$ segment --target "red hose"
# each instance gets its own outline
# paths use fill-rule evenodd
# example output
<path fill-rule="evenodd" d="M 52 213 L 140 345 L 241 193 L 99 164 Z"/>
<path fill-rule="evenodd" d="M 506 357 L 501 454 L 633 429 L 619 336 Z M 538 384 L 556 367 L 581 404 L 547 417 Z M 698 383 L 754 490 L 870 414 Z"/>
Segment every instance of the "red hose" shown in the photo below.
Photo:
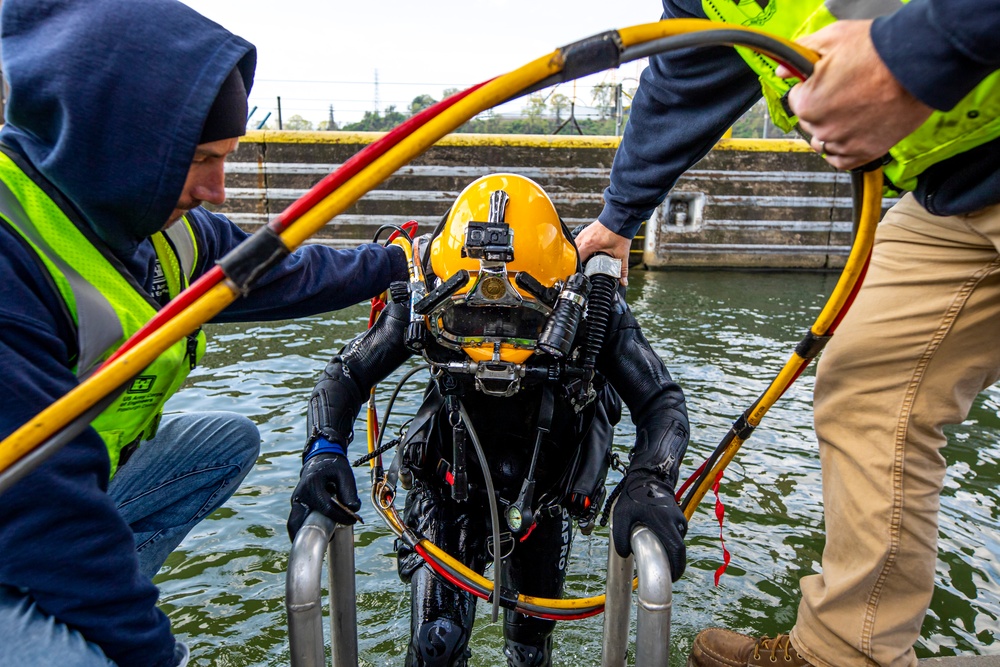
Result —
<path fill-rule="evenodd" d="M 279 233 L 285 230 L 339 187 L 424 124 L 493 79 L 489 79 L 451 96 L 420 112 L 395 128 L 380 139 L 354 155 L 333 172 L 321 180 L 268 224 L 271 229 Z M 196 281 L 164 307 L 102 364 L 101 369 L 123 355 L 222 281 L 225 276 L 219 266 L 215 266 Z"/>

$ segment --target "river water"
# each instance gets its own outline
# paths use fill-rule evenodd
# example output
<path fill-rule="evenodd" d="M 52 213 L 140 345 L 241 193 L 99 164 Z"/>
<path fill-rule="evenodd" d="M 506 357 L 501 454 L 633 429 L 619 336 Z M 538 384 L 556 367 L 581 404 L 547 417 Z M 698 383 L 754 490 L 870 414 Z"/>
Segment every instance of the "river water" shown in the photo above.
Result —
<path fill-rule="evenodd" d="M 260 460 L 234 498 L 190 534 L 157 576 L 162 606 L 178 635 L 192 647 L 193 665 L 245 667 L 289 664 L 283 579 L 289 548 L 285 527 L 290 493 L 298 476 L 306 400 L 326 360 L 366 326 L 367 308 L 359 305 L 333 314 L 295 321 L 250 325 L 209 325 L 209 355 L 168 408 L 176 410 L 228 410 L 247 415 L 259 425 L 263 440 Z M 818 570 L 823 541 L 820 471 L 811 425 L 811 368 L 779 401 L 728 468 L 720 492 L 726 511 L 723 538 L 733 560 L 717 586 L 712 582 L 723 554 L 711 496 L 705 498 L 689 526 L 687 571 L 674 590 L 671 665 L 683 665 L 693 637 L 703 626 L 718 625 L 753 634 L 786 632 L 794 621 L 800 577 Z M 829 273 L 632 272 L 627 297 L 649 340 L 686 391 L 693 437 L 681 476 L 686 479 L 726 432 L 733 420 L 764 390 L 819 311 L 837 278 Z M 950 429 L 949 474 L 942 499 L 937 589 L 917 648 L 919 656 L 1000 653 L 1000 544 L 997 461 L 1000 457 L 1000 387 L 994 386 L 980 396 L 966 424 Z M 368 504 L 367 467 L 357 473 L 366 524 L 355 527 L 360 659 L 363 665 L 402 665 L 408 639 L 409 589 L 397 579 L 392 536 Z M 607 559 L 608 530 L 598 528 L 590 537 L 576 536 L 566 594 L 575 598 L 602 593 Z M 555 665 L 577 667 L 600 664 L 602 616 L 556 627 Z M 489 606 L 481 602 L 472 643 L 474 666 L 501 665 L 501 623 L 489 624 Z M 391 424 L 399 424 L 415 411 L 423 382 L 411 382 L 398 399 Z M 615 449 L 625 456 L 635 434 L 627 416 L 616 432 Z M 406 366 L 383 384 L 381 409 Z M 351 454 L 364 452 L 363 423 Z"/>

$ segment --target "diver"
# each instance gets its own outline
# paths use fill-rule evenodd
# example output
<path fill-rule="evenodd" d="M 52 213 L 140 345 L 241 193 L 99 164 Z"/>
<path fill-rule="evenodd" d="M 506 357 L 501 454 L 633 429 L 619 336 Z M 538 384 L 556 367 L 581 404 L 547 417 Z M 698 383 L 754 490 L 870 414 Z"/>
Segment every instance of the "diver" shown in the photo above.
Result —
<path fill-rule="evenodd" d="M 431 378 L 418 411 L 402 435 L 392 470 L 407 491 L 403 516 L 407 525 L 478 573 L 500 557 L 499 583 L 509 591 L 537 597 L 561 597 L 575 521 L 585 535 L 595 528 L 605 497 L 605 478 L 613 459 L 611 443 L 624 399 L 636 426 L 636 439 L 623 480 L 613 493 L 612 536 L 619 555 L 631 555 L 630 530 L 640 523 L 653 530 L 667 551 L 674 581 L 684 572 L 686 520 L 674 497 L 679 465 L 688 444 L 689 428 L 683 392 L 644 337 L 618 289 L 620 261 L 598 254 L 583 267 L 571 236 L 545 192 L 533 181 L 515 174 L 494 174 L 477 179 L 462 192 L 434 233 L 414 239 L 411 283 L 394 283 L 390 301 L 372 327 L 349 343 L 326 367 L 308 405 L 308 433 L 300 479 L 292 497 L 288 528 L 293 538 L 310 511 L 318 511 L 339 523 L 352 524 L 361 505 L 346 450 L 353 437 L 353 424 L 372 387 L 417 353 L 430 365 Z M 411 586 L 411 636 L 405 664 L 411 667 L 466 666 L 477 599 L 435 574 L 409 546 L 397 542 L 399 576 Z M 550 666 L 554 622 L 504 609 L 505 658 L 512 667 Z M 503 533 L 494 545 L 490 503 L 495 503 Z"/>

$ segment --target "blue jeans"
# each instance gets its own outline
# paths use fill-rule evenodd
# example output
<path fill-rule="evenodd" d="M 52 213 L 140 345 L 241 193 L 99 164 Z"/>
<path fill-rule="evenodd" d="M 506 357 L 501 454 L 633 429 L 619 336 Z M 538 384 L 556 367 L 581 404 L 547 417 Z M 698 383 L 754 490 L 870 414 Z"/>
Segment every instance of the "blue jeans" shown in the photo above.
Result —
<path fill-rule="evenodd" d="M 236 490 L 254 463 L 259 452 L 260 437 L 255 425 L 245 417 L 232 413 L 206 413 L 165 415 L 155 438 L 143 443 L 111 481 L 108 492 L 115 501 L 122 516 L 133 530 L 141 571 L 149 577 L 154 576 L 169 554 L 195 525 L 223 504 Z M 0 585 L 0 665 L 30 665 L 34 667 L 114 667 L 99 647 L 86 641 L 82 634 L 38 609 L 29 591 Z"/>

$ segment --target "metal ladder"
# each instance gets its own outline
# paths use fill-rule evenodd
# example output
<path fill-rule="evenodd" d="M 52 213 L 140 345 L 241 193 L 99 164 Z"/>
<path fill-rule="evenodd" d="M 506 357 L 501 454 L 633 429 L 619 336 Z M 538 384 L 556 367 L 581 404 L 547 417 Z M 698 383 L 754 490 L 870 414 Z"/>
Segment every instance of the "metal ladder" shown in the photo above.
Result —
<path fill-rule="evenodd" d="M 358 653 L 354 548 L 353 527 L 337 524 L 316 512 L 312 512 L 297 535 L 291 549 L 286 577 L 286 604 L 291 667 L 358 667 Z M 635 667 L 668 667 L 672 595 L 671 573 L 666 553 L 658 539 L 649 529 L 639 525 L 630 534 L 634 555 L 623 560 L 610 545 L 604 619 L 602 667 L 624 667 L 629 639 L 629 626 L 633 568 L 638 575 L 637 616 Z M 326 662 L 322 616 L 321 583 L 324 552 L 328 562 L 329 597 L 332 663 Z"/>

